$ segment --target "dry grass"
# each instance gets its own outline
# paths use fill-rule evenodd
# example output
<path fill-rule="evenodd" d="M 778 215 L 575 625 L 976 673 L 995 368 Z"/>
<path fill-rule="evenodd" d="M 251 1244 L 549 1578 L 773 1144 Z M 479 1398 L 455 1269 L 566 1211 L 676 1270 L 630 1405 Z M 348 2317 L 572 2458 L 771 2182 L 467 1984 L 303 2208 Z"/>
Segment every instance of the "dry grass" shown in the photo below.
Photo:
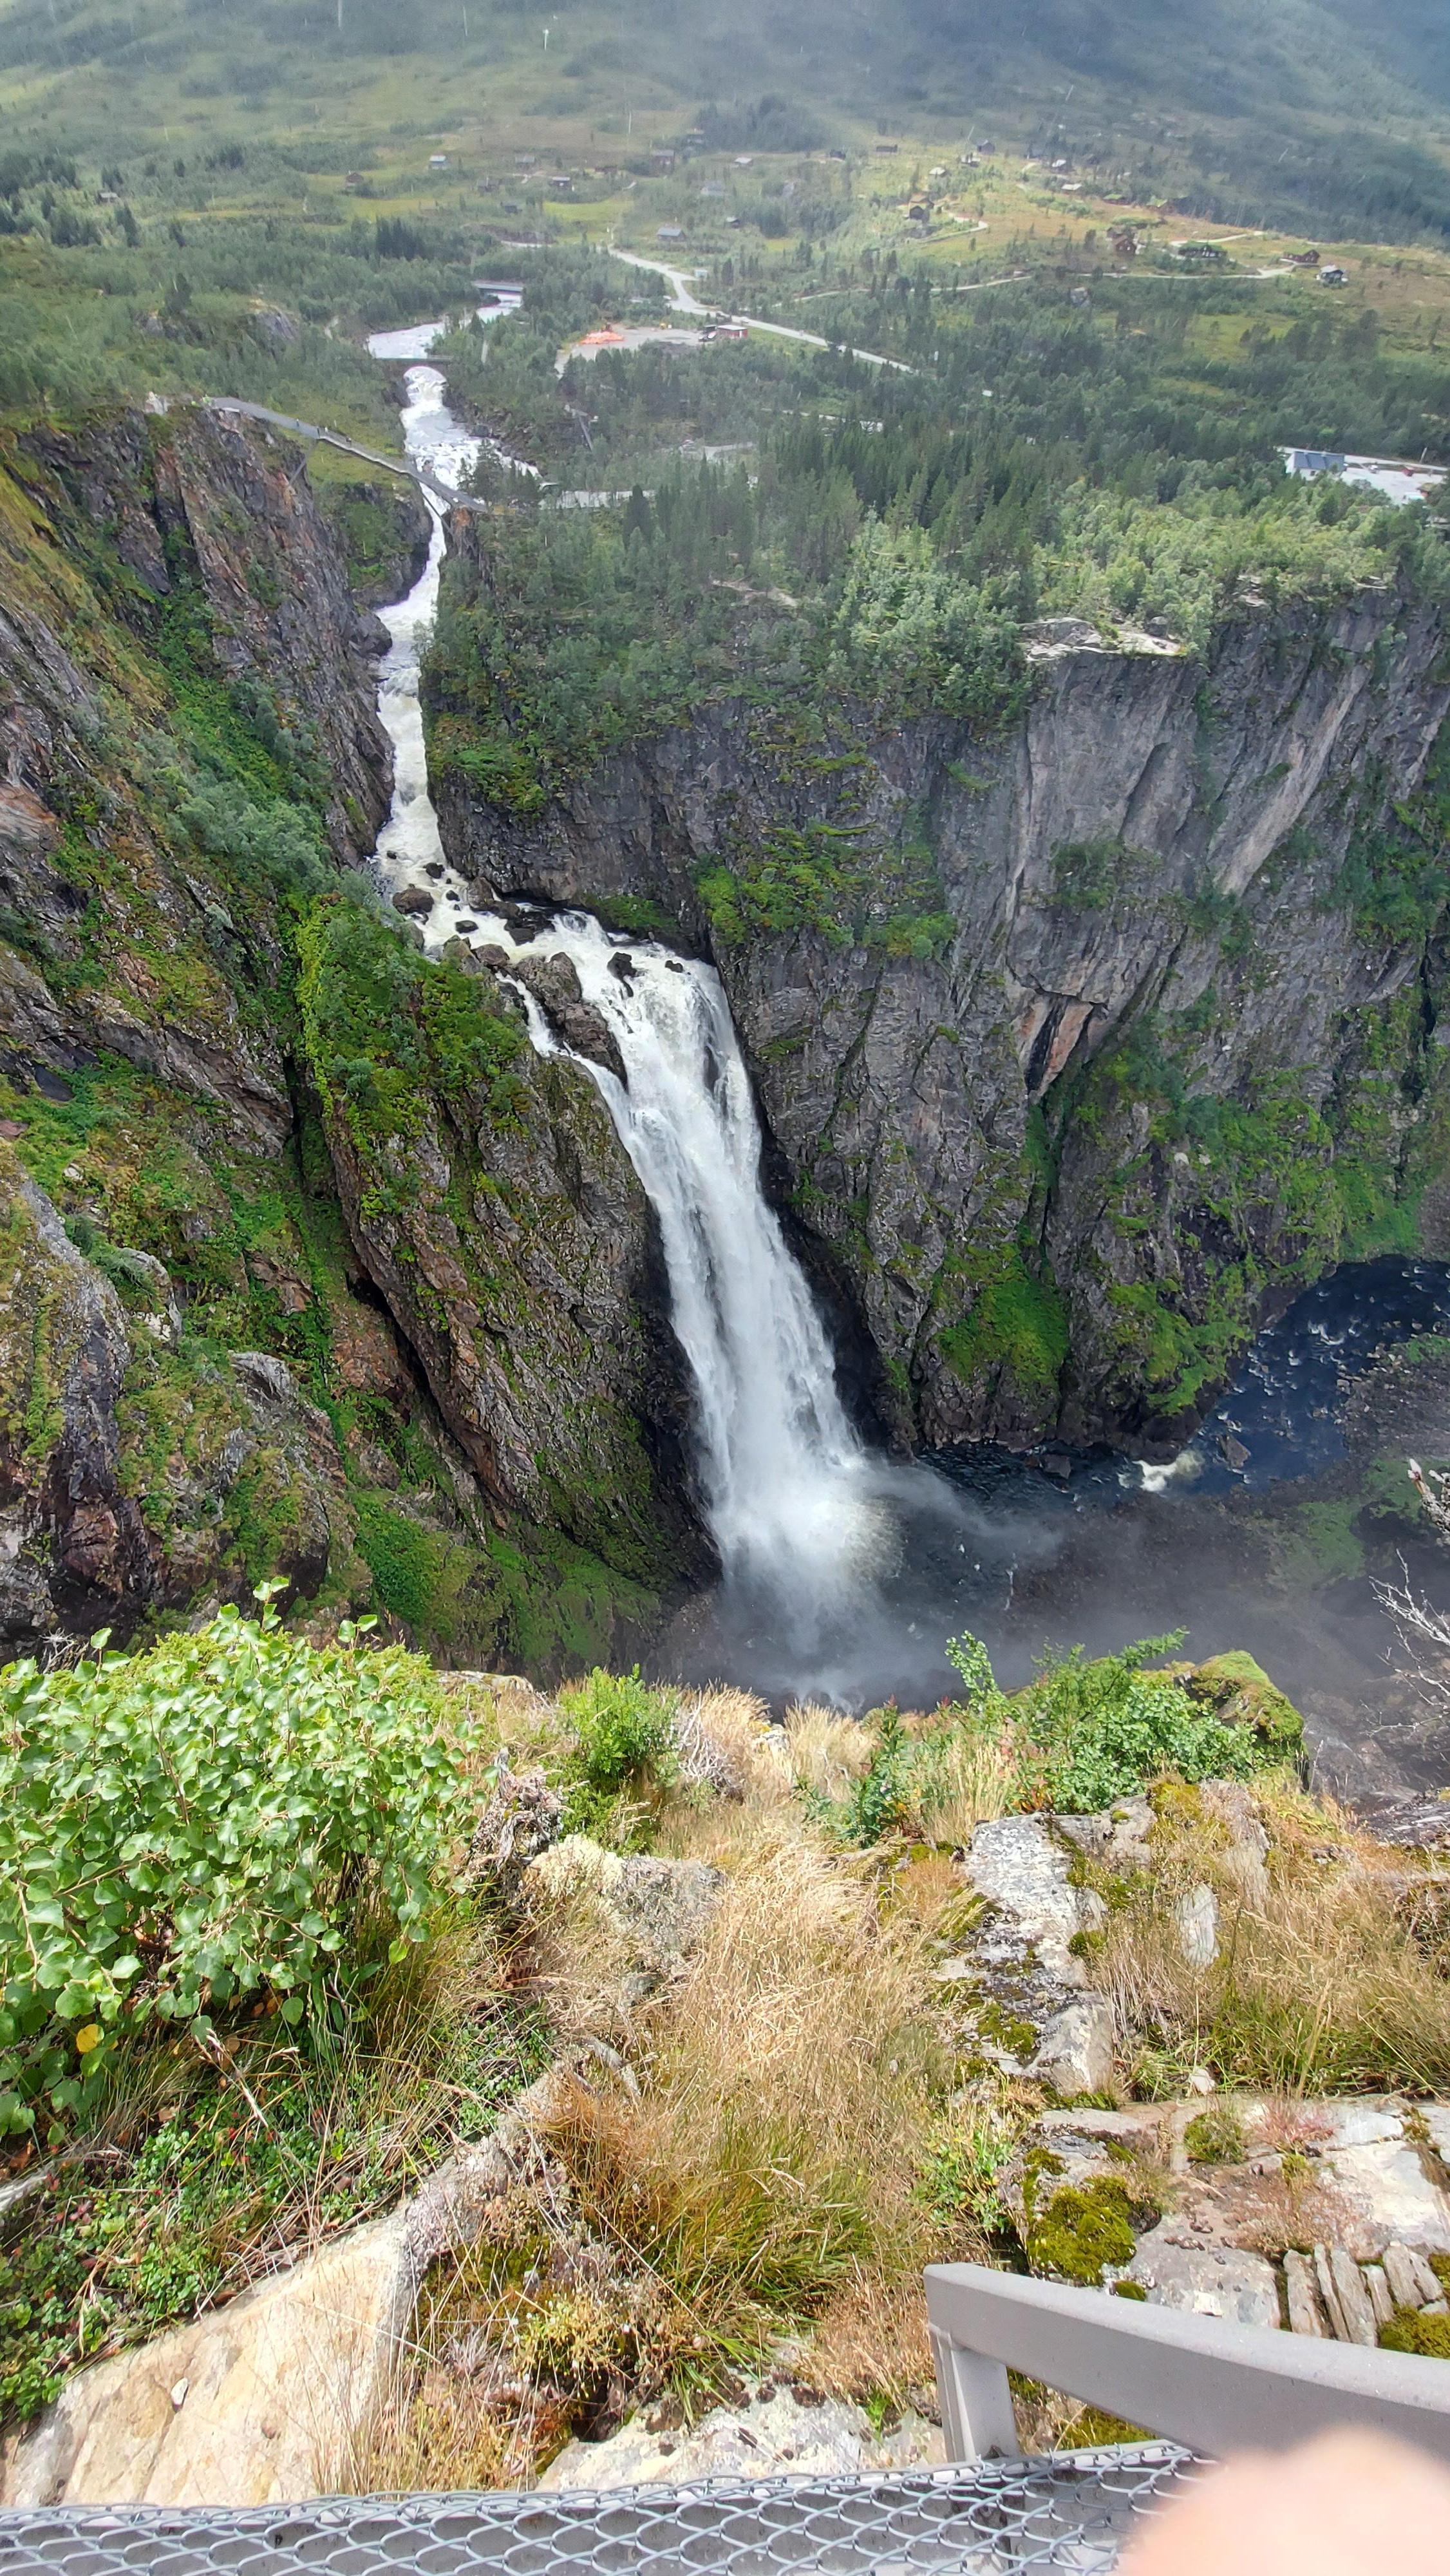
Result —
<path fill-rule="evenodd" d="M 790 1782 L 834 1801 L 843 1798 L 870 1767 L 875 1743 L 865 1726 L 822 1703 L 794 1703 L 785 1711 L 784 1730 Z"/>
<path fill-rule="evenodd" d="M 906 2282 L 920 2307 L 919 2273 L 932 2225 L 914 2189 L 938 2071 L 927 1938 L 920 1920 L 904 1908 L 884 1919 L 868 1872 L 845 1865 L 793 1824 L 758 1822 L 754 1849 L 736 1870 L 684 1986 L 656 2017 L 639 2100 L 619 2088 L 575 2087 L 549 2139 L 589 2223 L 662 2288 L 655 2368 L 685 2384 L 762 2355 L 772 2334 L 829 2310 L 832 2384 L 857 2367 L 876 2388 L 921 2377 L 918 2323 L 906 2320 Z"/>
<path fill-rule="evenodd" d="M 719 1685 L 681 1696 L 672 1731 L 675 1752 L 684 1785 L 702 1784 L 734 1800 L 773 1797 L 790 1784 L 780 1731 L 772 1724 L 767 1704 L 756 1695 L 734 1687 Z"/>
<path fill-rule="evenodd" d="M 945 1733 L 932 1732 L 930 1758 L 923 1781 L 924 1820 L 934 1841 L 965 1850 L 977 1825 L 1008 1814 L 1021 1804 L 1021 1773 L 1010 1731 L 1005 1728 L 994 1733 L 962 1726 Z"/>
<path fill-rule="evenodd" d="M 1112 1911 L 1094 1977 L 1111 1992 L 1121 2027 L 1167 2055 L 1167 2076 L 1195 2061 L 1211 2064 L 1226 2083 L 1288 2095 L 1387 2089 L 1440 2092 L 1450 2085 L 1450 1949 L 1444 1922 L 1446 1883 L 1415 1860 L 1356 1835 L 1332 1807 L 1283 1790 L 1262 1801 L 1274 1837 L 1267 1874 L 1246 1873 L 1216 1823 L 1191 1793 L 1180 1793 L 1161 1834 L 1153 1878 Z M 1173 1907 L 1190 1886 L 1213 1886 L 1220 1906 L 1218 1957 L 1204 1969 L 1189 1966 L 1178 1937 Z"/>

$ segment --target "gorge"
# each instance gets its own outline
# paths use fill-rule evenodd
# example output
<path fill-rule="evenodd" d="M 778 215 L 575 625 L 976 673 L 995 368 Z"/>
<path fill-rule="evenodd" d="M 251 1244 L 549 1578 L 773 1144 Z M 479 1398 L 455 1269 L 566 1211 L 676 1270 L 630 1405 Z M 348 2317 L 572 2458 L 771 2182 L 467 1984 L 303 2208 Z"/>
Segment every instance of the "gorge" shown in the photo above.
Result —
<path fill-rule="evenodd" d="M 1341 1264 L 1445 1253 L 1442 953 L 1418 910 L 1445 682 L 1436 605 L 1399 574 L 1340 599 L 1246 597 L 1200 655 L 1058 619 L 1029 632 L 1026 710 L 994 731 L 935 714 L 886 729 L 844 700 L 803 734 L 763 707 L 717 701 L 568 780 L 540 812 L 484 789 L 445 646 L 490 579 L 487 513 L 440 525 L 391 490 L 321 509 L 282 439 L 188 408 L 29 437 L 14 451 L 4 895 L 13 924 L 3 1137 L 14 1244 L 4 1614 L 9 1641 L 169 1615 L 280 1568 L 302 1604 L 377 1606 L 454 1659 L 556 1669 L 606 1654 L 795 1688 L 803 1670 L 850 1702 L 946 1688 L 942 1638 L 965 1621 L 1020 1670 L 1042 1644 L 1192 1623 L 1216 1645 L 1274 1638 L 1351 1749 L 1385 1714 L 1384 1644 L 1367 1577 L 1419 1545 L 1390 1451 L 1436 1443 L 1435 1295 L 1408 1332 L 1420 1408 L 1378 1444 L 1358 1415 L 1368 1518 L 1331 1460 L 1313 1485 L 1146 1493 L 1138 1465 L 1174 1459 L 1264 1323 Z M 717 1574 L 755 1549 L 774 1584 L 799 1550 L 804 1650 L 768 1615 L 725 1618 Z M 412 334 L 406 432 L 456 479 L 474 452 Z M 145 742 L 170 704 L 161 756 L 118 749 L 105 704 Z M 371 848 L 412 929 L 352 875 Z"/>
<path fill-rule="evenodd" d="M 575 1053 L 601 1091 L 661 1228 L 674 1329 L 685 1350 L 704 1516 L 725 1573 L 725 1589 L 703 1638 L 687 1623 L 673 1650 L 702 1671 L 719 1664 L 783 1695 L 809 1678 L 855 1706 L 894 1687 L 926 1692 L 946 1686 L 939 1642 L 963 1604 L 1012 1661 L 1022 1650 L 1010 1615 L 1016 1575 L 1049 1630 L 1117 1643 L 1132 1582 L 1099 1540 L 1085 1545 L 1096 1581 L 1064 1582 L 1060 1618 L 1032 1568 L 1058 1564 L 1065 1532 L 1044 1518 L 1029 1476 L 999 1475 L 984 1488 L 969 1448 L 945 1479 L 891 1463 L 847 1425 L 827 1340 L 805 1281 L 763 1196 L 760 1136 L 729 1009 L 733 998 L 754 1038 L 752 1074 L 773 1112 L 772 1151 L 821 1111 L 819 1093 L 801 1103 L 791 1058 L 833 1051 L 836 1116 L 861 1154 L 862 1109 L 878 1123 L 859 1168 L 868 1212 L 859 1256 L 848 1265 L 877 1365 L 868 1411 L 900 1441 L 987 1432 L 1017 1442 L 1056 1433 L 1060 1446 L 1049 1462 L 1066 1478 L 1071 1444 L 1115 1426 L 1071 1387 L 1056 1417 L 1029 1410 L 1046 1392 L 1046 1365 L 1069 1332 L 1072 1360 L 1091 1342 L 1082 1301 L 1071 1318 L 1054 1313 L 1053 1237 L 1074 1247 L 1065 1274 L 1090 1276 L 1104 1243 L 1103 1210 L 1096 1244 L 1029 1178 L 1015 1245 L 964 1243 L 938 1197 L 934 1217 L 956 1260 L 945 1261 L 923 1299 L 919 1245 L 895 1241 L 889 1266 L 873 1258 L 880 1221 L 921 1229 L 922 1147 L 960 1181 L 961 1144 L 939 1060 L 955 1032 L 940 1023 L 909 1079 L 909 1114 L 902 1116 L 902 1004 L 909 999 L 918 1025 L 941 978 L 922 959 L 886 960 L 799 936 L 763 966 L 722 939 L 700 905 L 700 847 L 738 828 L 743 773 L 725 773 L 718 736 L 702 780 L 664 773 L 673 802 L 651 788 L 647 813 L 637 774 L 607 775 L 551 817 L 547 840 L 505 839 L 495 810 L 492 875 L 472 883 L 448 863 L 419 759 L 416 642 L 437 598 L 441 530 L 418 588 L 387 620 L 396 638 L 381 708 L 397 748 L 395 811 L 378 849 L 385 885 L 424 921 L 433 951 L 468 952 L 522 997 L 534 1047 Z M 1026 1113 L 1018 1156 L 1031 1159 L 1031 1122 L 1060 1080 L 1090 1133 L 1090 1104 L 1080 1099 L 1094 1052 L 1108 1053 L 1117 1034 L 1113 1020 L 1179 1012 L 1200 1039 L 1228 898 L 1202 889 L 1216 865 L 1236 893 L 1247 893 L 1329 780 L 1342 850 L 1363 817 L 1345 817 L 1344 777 L 1362 757 L 1381 636 L 1375 608 L 1362 601 L 1329 634 L 1235 638 L 1235 660 L 1217 682 L 1235 690 L 1237 732 L 1227 743 L 1201 683 L 1193 703 L 1192 752 L 1173 739 L 1184 727 L 1182 658 L 1145 634 L 1111 658 L 1093 634 L 1064 621 L 1044 627 L 1035 646 L 1044 688 L 1024 750 L 1029 788 L 1013 818 L 1020 780 L 972 778 L 965 797 L 990 808 L 973 853 L 1015 834 L 1017 854 L 1007 862 L 1012 906 L 1005 975 Z M 1170 1262 L 1149 1268 L 1176 1308 L 1177 1411 L 1148 1375 L 1151 1410 L 1121 1424 L 1149 1455 L 1183 1441 L 1198 1387 L 1222 1378 L 1234 1355 L 1214 1334 L 1240 1337 L 1289 1296 L 1307 1246 L 1294 1240 L 1295 1190 L 1274 1150 L 1314 1121 L 1308 1092 L 1296 1097 L 1282 1081 L 1266 1132 L 1229 1142 L 1246 1145 L 1264 1205 L 1245 1221 L 1242 1171 L 1229 1171 L 1227 1192 L 1209 1151 L 1140 1155 L 1150 1166 Z M 1383 1656 L 1390 1638 L 1367 1599 L 1352 1641 L 1306 1663 L 1283 1641 L 1283 1603 L 1255 1603 L 1242 1570 L 1217 1567 L 1201 1587 L 1185 1566 L 1155 1586 L 1144 1625 L 1193 1624 L 1212 1647 L 1228 1646 L 1246 1625 L 1264 1652 L 1269 1638 L 1296 1675 L 1331 1698 L 1366 1684 L 1344 1669 Z M 1337 1335 L 1358 1345 L 1351 1378 L 1384 1348 L 1450 1319 L 1445 1273 L 1420 1265 L 1417 1288 L 1392 1265 L 1343 1276 Z M 948 1360 L 910 1391 L 902 1361 L 884 1339 L 907 1291 L 930 1320 L 952 1269 L 980 1263 L 974 1406 L 949 1382 L 968 1332 L 939 1338 Z M 1283 1408 L 1277 1451 L 1256 1437 L 1245 1463 L 1250 1483 L 1313 1472 L 1314 1421 L 1339 1415 L 1345 1387 L 1315 1385 L 1326 1399 L 1297 1407 L 1288 1391 L 1314 1336 L 1329 1334 L 1308 1313 L 1274 1364 L 1253 1362 Z M 1419 998 L 1399 1113 L 1367 1137 L 1362 1107 L 1345 1122 L 1384 1162 L 1359 1180 L 1360 1194 L 1405 1188 L 1405 1141 L 1429 1158 L 1443 1111 L 1424 1099 L 1434 1004 Z M 1194 1237 L 1237 1219 L 1247 1254 L 1261 1263 L 1258 1306 L 1203 1329 L 1194 1300 L 1219 1284 L 1191 1271 Z M 1419 698 L 1393 712 L 1398 784 L 1410 785 L 1445 712 L 1431 629 L 1424 621 L 1394 673 L 1413 679 Z M 1090 885 L 1076 906 L 1064 878 L 1091 872 L 1103 851 L 1133 854 L 1140 831 L 1158 848 L 1177 831 L 1182 883 L 1156 890 L 1146 919 L 1141 882 L 1109 905 Z M 466 460 L 435 370 L 413 368 L 402 417 L 411 455 L 455 474 Z M 1315 1038 L 1322 1044 L 1335 1001 L 1341 1043 L 1353 1012 L 1390 1001 L 1409 973 L 1408 960 L 1340 956 L 1338 990 L 1315 998 Z M 590 914 L 538 908 L 572 894 L 668 911 L 728 978 Z M 1084 1505 L 1128 1510 L 1118 1554 L 1138 1552 L 1133 1471 L 1082 1460 L 1073 1486 L 1079 1515 Z M 1172 1473 L 1144 1470 L 1146 1496 L 1234 1483 L 1216 1451 L 1175 1445 Z M 1289 894 L 1273 883 L 1266 908 L 1284 945 L 1324 910 L 1325 851 L 1310 854 L 1319 883 Z M 1100 1135 L 1087 1170 L 1068 1186 L 1085 1194 L 1143 1138 L 1144 1103 L 1134 1103 L 1116 1141 Z M 791 1207 L 842 1249 L 828 1196 L 797 1184 Z M 1358 1082 L 1372 1102 L 1387 1077 L 1372 1048 L 1340 1073 L 1330 1097 Z M 1266 1019 L 1219 1040 L 1220 1053 L 1249 1049 L 1260 1068 L 1271 1043 Z M 444 773 L 451 835 L 466 840 L 470 815 L 456 775 Z M 835 1142 L 829 1117 L 791 1167 L 809 1172 Z M 1273 671 L 1280 692 L 1272 710 L 1255 705 L 1255 664 Z M 1294 756 L 1253 773 L 1270 725 Z M 825 761 L 804 781 L 803 828 L 818 814 Z M 906 1163 L 910 1204 L 880 1182 L 893 1161 Z M 1073 825 L 1043 886 L 1043 845 Z M 1291 1061 L 1310 1032 L 1280 1015 Z M 830 1024 L 856 981 L 848 1040 Z M 1216 799 L 1203 791 L 1209 744 L 1222 771 Z M 1262 963 L 1234 981 L 1262 993 L 1272 982 Z M 877 776 L 877 796 L 902 804 L 901 780 Z M 960 983 L 937 1003 L 961 1027 Z M 1240 968 L 1249 942 L 1241 920 L 1228 958 Z M 1114 1359 L 1125 1376 L 1134 1345 L 1120 1330 Z M 529 977 L 529 967 L 564 960 L 564 977 Z M 1112 1329 L 1112 1281 L 1093 1322 Z M 1229 1428 L 1209 1440 L 1233 1449 L 1232 1399 L 1223 1408 Z M 983 1126 L 993 1144 L 1004 1105 L 995 1101 Z M 497 892 L 516 892 L 507 917 L 490 908 Z M 1428 1243 L 1440 1250 L 1440 1222 L 1432 1213 Z M 662 746 L 662 762 L 700 747 Z M 478 527 L 457 529 L 466 555 Z M 1030 1220 L 1044 1225 L 1034 1260 Z M 1196 1541 L 1185 1531 L 1179 1545 L 1190 1556 Z"/>

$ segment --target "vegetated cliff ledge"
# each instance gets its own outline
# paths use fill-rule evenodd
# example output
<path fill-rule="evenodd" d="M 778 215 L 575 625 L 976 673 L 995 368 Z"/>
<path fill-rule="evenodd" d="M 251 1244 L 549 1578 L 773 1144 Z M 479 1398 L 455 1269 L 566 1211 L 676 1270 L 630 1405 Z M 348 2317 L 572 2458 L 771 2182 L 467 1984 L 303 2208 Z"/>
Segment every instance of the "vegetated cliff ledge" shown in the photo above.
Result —
<path fill-rule="evenodd" d="M 296 450 L 262 430 L 179 404 L 162 416 L 120 410 L 0 442 L 0 1661 L 58 1631 L 120 1635 L 281 1574 L 323 1616 L 382 1610 L 446 1656 L 551 1669 L 639 1648 L 667 1588 L 702 1555 L 678 1454 L 683 1392 L 645 1198 L 585 1073 L 537 1063 L 493 982 L 427 963 L 354 873 L 388 809 L 391 755 L 376 712 L 377 580 L 415 559 L 421 513 L 384 493 L 318 496 Z"/>
<path fill-rule="evenodd" d="M 1450 1251 L 1443 909 L 1450 887 L 1439 741 L 1450 692 L 1442 608 L 1387 584 L 1337 604 L 1271 606 L 1247 594 L 1200 660 L 1145 636 L 1116 646 L 1077 621 L 1047 621 L 1027 638 L 1036 673 L 1026 716 L 996 737 L 929 715 L 884 732 L 859 708 L 799 728 L 733 701 L 617 755 L 532 819 L 495 804 L 456 756 L 439 764 L 436 792 L 446 846 L 489 889 L 588 903 L 627 927 L 663 929 L 713 956 L 724 978 L 797 1217 L 858 1307 L 879 1358 L 882 1413 L 898 1435 L 934 1444 L 986 1436 L 1025 1445 L 1051 1434 L 1169 1453 L 1203 1411 L 1260 1321 L 1341 1258 L 1389 1247 Z"/>

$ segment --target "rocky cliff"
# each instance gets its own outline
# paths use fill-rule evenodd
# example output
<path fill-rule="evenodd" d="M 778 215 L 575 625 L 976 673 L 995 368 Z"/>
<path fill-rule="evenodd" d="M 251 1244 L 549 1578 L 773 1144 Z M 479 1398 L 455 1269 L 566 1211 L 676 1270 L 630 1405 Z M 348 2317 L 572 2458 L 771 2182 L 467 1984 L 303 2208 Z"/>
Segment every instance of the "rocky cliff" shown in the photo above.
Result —
<path fill-rule="evenodd" d="M 1249 594 L 1202 661 L 1144 636 L 1127 650 L 1064 620 L 1028 637 L 1036 681 L 1022 722 L 991 739 L 931 718 L 882 736 L 849 711 L 789 740 L 755 711 L 726 704 L 613 760 L 534 821 L 500 810 L 454 766 L 438 779 L 444 841 L 488 888 L 596 903 L 626 923 L 655 920 L 716 959 L 731 998 L 802 1241 L 865 1322 L 879 1412 L 906 1439 L 1105 1437 L 1150 1452 L 1174 1449 L 1265 1315 L 1338 1259 L 1383 1247 L 1446 1249 L 1442 821 L 1432 758 L 1450 693 L 1439 608 L 1386 589 L 1333 606 L 1273 607 Z"/>
<path fill-rule="evenodd" d="M 322 1613 L 374 1609 L 468 1660 L 579 1661 L 643 1636 L 665 1588 L 699 1552 L 678 1458 L 679 1360 L 655 1290 L 648 1212 L 591 1084 L 566 1066 L 536 1068 L 494 989 L 426 964 L 353 875 L 388 808 L 390 752 L 376 715 L 377 582 L 407 575 L 421 529 L 377 493 L 315 493 L 298 450 L 252 426 L 184 406 L 160 415 L 122 412 L 12 440 L 0 464 L 0 1654 L 233 1596 L 277 1572 Z M 409 999 L 373 1012 L 360 958 Z M 303 959 L 325 956 L 325 988 L 303 1004 Z M 339 1052 L 342 1022 L 359 1007 L 368 1026 Z"/>

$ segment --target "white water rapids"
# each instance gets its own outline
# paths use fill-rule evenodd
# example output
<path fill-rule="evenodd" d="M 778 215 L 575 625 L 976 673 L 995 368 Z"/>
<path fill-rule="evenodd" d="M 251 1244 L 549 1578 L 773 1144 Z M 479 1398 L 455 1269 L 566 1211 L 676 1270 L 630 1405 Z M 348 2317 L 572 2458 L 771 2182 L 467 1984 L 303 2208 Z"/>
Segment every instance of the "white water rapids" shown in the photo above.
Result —
<path fill-rule="evenodd" d="M 770 1629 L 818 1655 L 871 1603 L 900 1546 L 889 1490 L 902 1479 L 864 1449 L 841 1404 L 827 1332 L 761 1184 L 761 1138 L 750 1086 L 721 982 L 713 969 L 649 941 L 609 933 L 590 914 L 479 910 L 445 857 L 428 788 L 418 684 L 419 655 L 436 610 L 444 531 L 436 508 L 427 566 L 407 598 L 380 613 L 392 639 L 380 675 L 379 713 L 395 749 L 395 791 L 375 860 L 385 891 L 420 888 L 433 900 L 424 936 L 435 953 L 455 938 L 520 959 L 567 958 L 614 1037 L 628 1078 L 575 1056 L 597 1085 L 659 1222 L 677 1336 L 691 1369 L 700 1493 L 728 1584 L 759 1606 Z M 448 413 L 440 372 L 422 363 L 409 368 L 403 423 L 408 452 L 448 483 L 460 482 L 480 447 Z M 568 1054 L 534 997 L 519 985 L 535 1047 Z M 376 355 L 422 355 L 388 334 Z"/>

